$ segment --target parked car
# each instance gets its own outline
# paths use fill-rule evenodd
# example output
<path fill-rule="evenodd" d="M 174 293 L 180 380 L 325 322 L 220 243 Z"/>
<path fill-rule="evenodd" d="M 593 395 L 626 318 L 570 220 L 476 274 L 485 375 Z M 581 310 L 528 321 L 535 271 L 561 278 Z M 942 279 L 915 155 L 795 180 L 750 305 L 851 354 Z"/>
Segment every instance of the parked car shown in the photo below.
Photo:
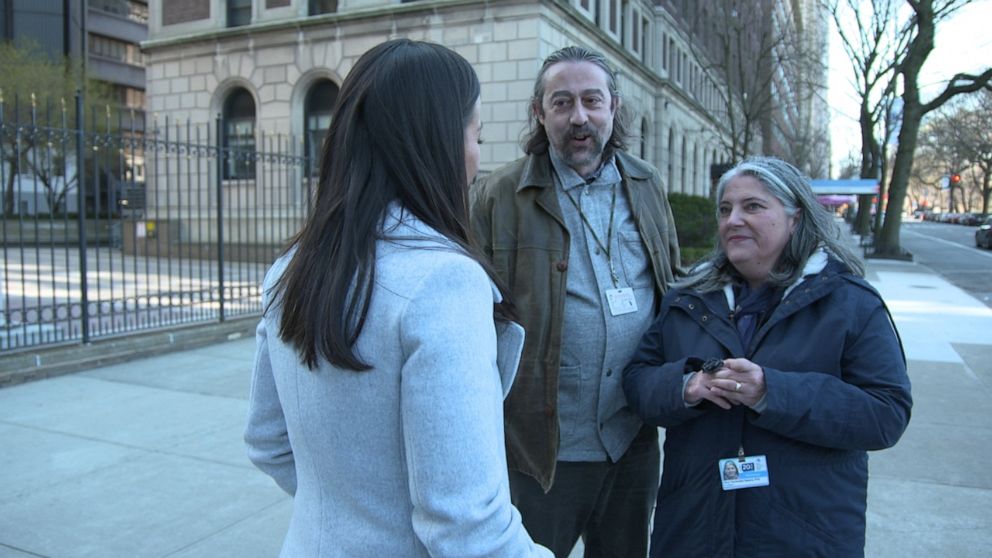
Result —
<path fill-rule="evenodd" d="M 976 226 L 981 224 L 984 220 L 985 216 L 981 215 L 971 212 L 961 213 L 958 222 L 960 224 L 968 226 Z"/>
<path fill-rule="evenodd" d="M 990 249 L 992 249 L 992 215 L 986 217 L 983 223 L 978 228 L 975 233 L 975 241 L 976 247 Z"/>

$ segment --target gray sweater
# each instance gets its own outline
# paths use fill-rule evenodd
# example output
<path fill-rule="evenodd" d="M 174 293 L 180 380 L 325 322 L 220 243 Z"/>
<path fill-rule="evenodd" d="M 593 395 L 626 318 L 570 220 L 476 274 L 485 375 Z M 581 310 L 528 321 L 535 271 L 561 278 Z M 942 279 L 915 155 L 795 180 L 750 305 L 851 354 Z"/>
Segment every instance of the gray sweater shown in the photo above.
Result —
<path fill-rule="evenodd" d="M 257 346 L 245 437 L 251 461 L 294 497 L 293 513 L 281 557 L 441 556 L 552 556 L 531 541 L 510 501 L 503 436 L 502 402 L 515 373 L 524 334 L 519 325 L 493 322 L 493 303 L 501 298 L 481 267 L 433 230 L 394 204 L 385 217 L 386 239 L 377 242 L 377 274 L 367 321 L 356 345 L 357 355 L 374 369 L 362 373 L 335 368 L 324 360 L 316 371 L 306 369 L 295 350 L 278 338 L 279 301 L 265 314 L 257 329 Z M 281 257 L 265 277 L 265 293 L 269 293 L 292 255 Z"/>

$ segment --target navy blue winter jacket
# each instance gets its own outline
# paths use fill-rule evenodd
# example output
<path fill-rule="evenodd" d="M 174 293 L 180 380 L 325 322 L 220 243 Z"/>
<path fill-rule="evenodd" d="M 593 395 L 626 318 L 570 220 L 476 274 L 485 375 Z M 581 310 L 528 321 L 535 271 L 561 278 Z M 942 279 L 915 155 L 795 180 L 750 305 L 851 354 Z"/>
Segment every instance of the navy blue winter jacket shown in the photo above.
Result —
<path fill-rule="evenodd" d="M 788 293 L 753 337 L 750 347 L 742 347 L 723 291 L 703 294 L 675 288 L 666 295 L 657 321 L 647 333 L 624 374 L 624 388 L 630 407 L 647 423 L 666 428 L 663 475 L 658 495 L 651 546 L 651 557 L 831 557 L 864 556 L 868 451 L 892 447 L 899 439 L 909 422 L 912 402 L 901 343 L 879 294 L 865 281 L 849 273 L 841 263 L 831 260 L 818 274 L 808 276 Z M 764 369 L 767 407 L 759 414 L 743 406 L 724 410 L 706 401 L 695 407 L 685 407 L 682 392 L 687 358 L 747 358 Z M 770 486 L 722 491 L 717 460 L 736 456 L 742 446 L 746 455 L 766 455 Z"/>

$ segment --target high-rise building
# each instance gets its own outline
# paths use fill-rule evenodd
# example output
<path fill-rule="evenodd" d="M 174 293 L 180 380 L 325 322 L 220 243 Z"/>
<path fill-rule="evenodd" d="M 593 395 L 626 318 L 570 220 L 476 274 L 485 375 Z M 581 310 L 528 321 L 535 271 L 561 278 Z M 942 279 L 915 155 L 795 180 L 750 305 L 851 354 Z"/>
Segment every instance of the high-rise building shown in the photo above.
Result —
<path fill-rule="evenodd" d="M 0 0 L 0 39 L 24 45 L 32 44 L 40 48 L 54 60 L 69 57 L 83 60 L 89 75 L 110 85 L 115 96 L 121 106 L 136 109 L 144 109 L 145 71 L 139 44 L 148 36 L 148 2 L 144 0 Z"/>

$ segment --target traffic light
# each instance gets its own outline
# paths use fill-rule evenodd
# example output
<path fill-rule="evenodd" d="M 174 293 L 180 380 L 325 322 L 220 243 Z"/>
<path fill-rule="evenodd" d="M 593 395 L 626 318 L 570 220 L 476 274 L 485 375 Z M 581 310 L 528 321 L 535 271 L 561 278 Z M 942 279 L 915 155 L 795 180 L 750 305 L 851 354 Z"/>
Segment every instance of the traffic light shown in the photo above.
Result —
<path fill-rule="evenodd" d="M 961 181 L 961 175 L 957 173 L 953 173 L 950 177 L 950 184 L 953 186 L 957 186 Z"/>

